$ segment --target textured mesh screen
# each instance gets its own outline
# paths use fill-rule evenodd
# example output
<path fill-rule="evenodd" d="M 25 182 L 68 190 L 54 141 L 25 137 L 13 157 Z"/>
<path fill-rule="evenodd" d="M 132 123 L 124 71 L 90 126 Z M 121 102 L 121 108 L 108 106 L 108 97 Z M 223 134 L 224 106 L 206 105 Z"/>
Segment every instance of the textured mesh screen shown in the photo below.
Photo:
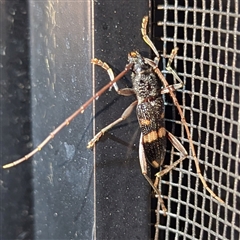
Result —
<path fill-rule="evenodd" d="M 174 61 L 174 65 L 180 77 L 184 82 L 184 88 L 178 90 L 176 94 L 184 113 L 190 129 L 202 172 L 210 188 L 225 201 L 226 205 L 219 204 L 203 187 L 201 181 L 197 176 L 195 167 L 184 128 L 182 127 L 179 115 L 170 98 L 166 95 L 166 118 L 168 130 L 177 136 L 190 154 L 188 158 L 167 176 L 162 179 L 161 190 L 168 209 L 168 216 L 164 217 L 160 211 L 160 239 L 240 239 L 240 122 L 240 22 L 239 1 L 178 1 L 153 1 L 153 30 L 154 40 L 163 57 L 168 55 L 173 47 L 179 46 L 178 55 Z M 166 164 L 179 158 L 179 153 L 169 145 L 166 160 Z M 162 65 L 164 70 L 168 60 L 162 59 Z M 167 73 L 167 78 L 171 84 L 174 79 Z"/>

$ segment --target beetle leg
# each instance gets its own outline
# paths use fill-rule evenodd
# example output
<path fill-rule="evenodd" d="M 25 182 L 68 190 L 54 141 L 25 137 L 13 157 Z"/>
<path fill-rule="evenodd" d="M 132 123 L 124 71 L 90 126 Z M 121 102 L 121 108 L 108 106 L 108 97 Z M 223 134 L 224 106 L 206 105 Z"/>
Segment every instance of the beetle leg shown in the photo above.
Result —
<path fill-rule="evenodd" d="M 104 135 L 104 133 L 110 129 L 117 124 L 124 120 L 128 117 L 129 117 L 131 113 L 137 104 L 138 102 L 137 100 L 135 101 L 128 106 L 128 107 L 123 113 L 120 118 L 119 118 L 104 128 L 93 137 L 93 139 L 88 142 L 87 148 L 89 148 L 93 147 L 96 142 Z"/>
<path fill-rule="evenodd" d="M 167 71 L 171 73 L 178 82 L 183 85 L 183 82 L 182 81 L 176 72 L 171 66 L 172 63 L 175 56 L 177 55 L 178 47 L 174 47 L 176 48 L 172 49 L 172 51 L 168 60 L 167 67 L 166 66 Z"/>
<path fill-rule="evenodd" d="M 172 164 L 170 166 L 166 166 L 166 168 L 159 172 L 154 176 L 157 176 L 159 178 L 166 174 L 174 168 L 188 156 L 188 154 L 185 148 L 184 147 L 180 142 L 174 135 L 167 131 L 167 136 L 169 140 L 172 144 L 183 156 L 176 161 Z"/>
<path fill-rule="evenodd" d="M 143 39 L 146 43 L 152 50 L 156 56 L 154 59 L 154 63 L 157 65 L 158 65 L 160 58 L 160 56 L 155 46 L 147 34 L 147 29 L 146 31 L 148 20 L 148 16 L 144 16 L 142 20 L 142 26 L 141 30 Z"/>

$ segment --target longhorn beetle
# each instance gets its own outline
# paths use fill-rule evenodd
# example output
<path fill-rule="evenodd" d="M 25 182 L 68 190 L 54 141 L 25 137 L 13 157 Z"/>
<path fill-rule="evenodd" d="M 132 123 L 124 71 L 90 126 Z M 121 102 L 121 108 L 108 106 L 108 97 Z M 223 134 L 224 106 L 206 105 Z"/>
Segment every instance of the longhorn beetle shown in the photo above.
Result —
<path fill-rule="evenodd" d="M 43 142 L 38 145 L 35 149 L 25 156 L 11 163 L 4 165 L 3 168 L 9 168 L 27 160 L 44 147 L 59 131 L 70 123 L 75 117 L 81 113 L 96 99 L 112 86 L 118 94 L 125 96 L 136 95 L 137 99 L 128 107 L 118 119 L 104 128 L 98 133 L 94 137 L 88 144 L 88 148 L 93 147 L 103 134 L 114 126 L 128 117 L 136 106 L 137 112 L 137 116 L 141 132 L 139 144 L 139 159 L 142 173 L 153 189 L 158 199 L 158 211 L 161 205 L 164 214 L 166 215 L 167 210 L 158 188 L 160 178 L 175 167 L 189 155 L 181 143 L 169 132 L 165 129 L 164 112 L 164 104 L 162 94 L 169 93 L 181 117 L 181 121 L 185 128 L 195 164 L 197 173 L 203 185 L 212 196 L 222 203 L 225 202 L 220 198 L 208 187 L 204 178 L 200 171 L 199 162 L 196 155 L 192 139 L 182 110 L 175 95 L 175 90 L 181 88 L 183 83 L 175 71 L 172 69 L 171 64 L 179 48 L 174 48 L 170 55 L 166 69 L 171 73 L 178 82 L 178 83 L 170 86 L 158 67 L 160 56 L 155 46 L 148 36 L 146 31 L 148 20 L 146 15 L 142 20 L 142 25 L 141 30 L 143 39 L 152 50 L 156 56 L 153 60 L 143 57 L 137 51 L 133 51 L 128 54 L 128 63 L 123 71 L 115 77 L 111 68 L 104 62 L 95 58 L 90 61 L 94 64 L 98 65 L 107 71 L 111 81 L 101 89 L 53 131 L 49 135 Z M 183 155 L 171 165 L 166 167 L 161 171 L 156 174 L 156 178 L 154 183 L 147 174 L 147 160 L 154 168 L 160 168 L 164 161 L 166 149 L 166 138 L 168 138 L 174 147 Z M 128 71 L 132 71 L 131 77 L 133 86 L 132 88 L 119 89 L 116 82 L 124 76 Z M 157 214 L 155 239 L 158 239 L 158 232 L 159 218 Z"/>

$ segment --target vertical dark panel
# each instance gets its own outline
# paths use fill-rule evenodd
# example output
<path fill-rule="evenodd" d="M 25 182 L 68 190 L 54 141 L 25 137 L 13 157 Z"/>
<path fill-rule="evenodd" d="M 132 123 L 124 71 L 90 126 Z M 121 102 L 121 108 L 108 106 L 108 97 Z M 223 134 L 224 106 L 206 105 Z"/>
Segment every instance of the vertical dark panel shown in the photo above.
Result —
<path fill-rule="evenodd" d="M 54 2 L 31 1 L 30 6 L 31 52 L 32 100 L 33 137 L 35 146 L 41 142 L 51 130 L 62 122 L 92 96 L 92 77 L 90 60 L 92 52 L 91 13 L 91 1 L 68 2 L 64 1 Z M 34 182 L 34 203 L 35 239 L 92 239 L 94 225 L 93 172 L 93 151 L 86 149 L 87 142 L 92 135 L 92 116 L 91 107 L 58 134 L 41 152 L 34 156 L 33 166 Z"/>
<path fill-rule="evenodd" d="M 29 147 L 31 144 L 31 133 L 30 128 L 31 124 L 30 117 L 30 101 L 29 58 L 29 45 L 28 10 L 27 1 L 16 1 L 0 1 L 0 77 L 0 102 L 1 100 L 0 109 L 1 114 L 0 121 L 0 126 L 1 166 L 19 157 L 29 151 Z M 33 226 L 32 209 L 31 162 L 10 170 L 5 170 L 1 169 L 1 211 L 1 220 L 0 239 L 33 239 Z"/>
<path fill-rule="evenodd" d="M 97 157 L 96 168 L 96 227 L 97 225 L 96 239 L 150 239 L 150 187 L 142 175 L 138 159 L 138 145 L 140 133 L 135 112 L 128 119 L 112 129 L 104 136 L 98 144 L 96 150 Z M 122 71 L 127 61 L 127 53 L 133 50 L 138 50 L 149 56 L 149 49 L 143 41 L 141 34 L 141 23 L 143 16 L 148 15 L 149 10 L 148 1 L 108 1 L 97 1 L 94 8 L 95 52 L 95 57 L 108 62 L 116 74 Z M 118 96 L 114 90 L 105 94 L 96 102 L 96 132 L 105 126 L 120 117 L 122 113 L 135 98 Z M 98 86 L 103 86 L 108 80 L 108 74 L 101 69 L 96 69 L 96 82 Z M 130 73 L 118 83 L 120 88 L 131 86 Z"/>

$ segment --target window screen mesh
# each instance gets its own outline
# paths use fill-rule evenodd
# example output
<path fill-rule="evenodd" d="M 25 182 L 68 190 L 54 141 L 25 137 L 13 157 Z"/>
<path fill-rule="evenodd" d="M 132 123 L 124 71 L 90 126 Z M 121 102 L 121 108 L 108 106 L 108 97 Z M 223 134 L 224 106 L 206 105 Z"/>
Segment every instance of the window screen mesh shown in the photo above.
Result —
<path fill-rule="evenodd" d="M 240 134 L 240 104 L 239 100 L 240 90 L 240 24 L 239 1 L 197 1 L 156 1 L 153 5 L 153 38 L 163 57 L 168 55 L 173 47 L 179 46 L 179 52 L 174 62 L 174 66 L 185 85 L 175 93 L 184 112 L 190 130 L 201 169 L 209 187 L 227 203 L 224 205 L 220 204 L 204 189 L 200 180 L 196 174 L 196 170 L 187 138 L 178 113 L 172 102 L 170 97 L 166 96 L 166 118 L 168 130 L 178 137 L 190 155 L 175 169 L 162 179 L 161 191 L 168 209 L 168 214 L 165 218 L 160 210 L 160 239 L 240 239 Z M 179 153 L 169 145 L 166 160 L 166 164 L 179 158 Z M 163 71 L 168 61 L 162 58 Z M 169 83 L 173 82 L 172 77 L 166 73 Z"/>

